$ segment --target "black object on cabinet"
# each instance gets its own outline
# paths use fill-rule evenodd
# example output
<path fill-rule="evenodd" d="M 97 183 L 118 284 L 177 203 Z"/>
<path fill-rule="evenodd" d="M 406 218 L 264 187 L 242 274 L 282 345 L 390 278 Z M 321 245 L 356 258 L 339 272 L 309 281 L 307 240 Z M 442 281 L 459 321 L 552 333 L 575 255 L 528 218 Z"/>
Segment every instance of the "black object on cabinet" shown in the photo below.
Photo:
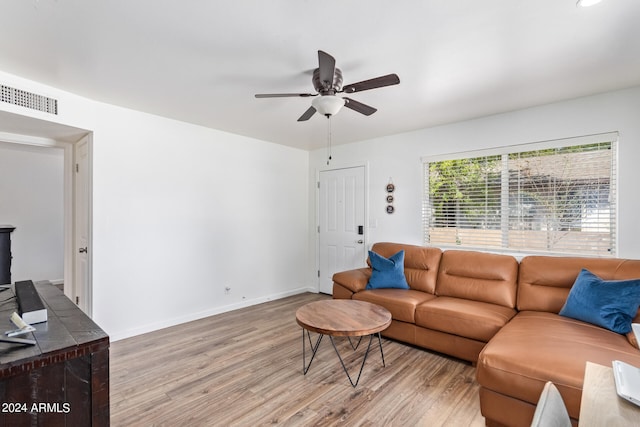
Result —
<path fill-rule="evenodd" d="M 11 234 L 15 229 L 15 227 L 8 225 L 1 225 L 0 228 L 0 284 L 11 284 L 11 262 L 12 258 L 11 251 Z"/>

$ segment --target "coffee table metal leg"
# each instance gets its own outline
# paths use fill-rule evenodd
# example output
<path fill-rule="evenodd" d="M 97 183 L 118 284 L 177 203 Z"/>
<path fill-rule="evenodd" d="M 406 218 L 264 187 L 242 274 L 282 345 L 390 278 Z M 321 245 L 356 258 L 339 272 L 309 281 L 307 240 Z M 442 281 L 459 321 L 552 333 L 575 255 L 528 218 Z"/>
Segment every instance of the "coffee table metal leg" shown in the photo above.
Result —
<path fill-rule="evenodd" d="M 358 348 L 362 340 L 363 336 L 360 336 L 357 342 L 354 347 L 353 341 L 352 343 L 351 338 L 352 337 L 348 336 L 348 340 L 351 346 L 354 351 Z"/>
<path fill-rule="evenodd" d="M 357 379 L 354 384 L 353 380 L 352 380 L 341 356 L 336 346 L 332 336 L 329 336 L 335 351 L 339 359 L 344 371 L 348 378 L 351 385 L 355 388 L 359 382 L 360 377 L 370 349 L 373 338 L 373 335 L 370 335 L 370 340 L 366 351 L 364 355 Z"/>
<path fill-rule="evenodd" d="M 317 352 L 320 343 L 324 335 L 323 334 L 319 334 L 318 338 L 315 344 L 316 345 L 312 345 L 311 337 L 310 336 L 310 331 L 306 330 L 308 341 L 309 339 L 309 345 L 312 351 L 312 355 L 310 361 L 308 365 L 306 363 L 306 349 L 305 334 L 305 330 L 303 327 L 302 332 L 303 356 L 303 374 L 306 375 Z"/>
<path fill-rule="evenodd" d="M 321 341 L 324 335 L 320 333 L 314 345 L 312 342 L 310 332 L 302 328 L 303 360 L 303 372 L 304 376 L 308 372 L 318 350 Z M 362 361 L 356 381 L 353 381 L 339 352 L 332 336 L 329 336 L 330 340 L 342 366 L 344 371 L 348 378 L 351 385 L 355 388 L 358 384 L 373 340 L 374 334 L 369 335 L 370 339 Z M 386 367 L 381 340 L 381 333 L 376 333 L 382 358 L 383 367 Z M 312 354 L 311 358 L 308 364 L 306 362 L 306 341 L 309 340 L 309 347 L 311 348 Z M 363 337 L 360 337 L 356 345 L 354 346 L 349 336 L 348 338 L 352 348 L 356 351 Z M 307 336 L 305 338 L 305 331 Z"/>
<path fill-rule="evenodd" d="M 351 337 L 347 337 L 349 342 L 351 346 L 354 351 L 358 348 L 362 340 L 363 336 L 360 336 L 356 344 L 354 345 L 351 339 Z M 385 366 L 386 367 L 384 359 L 384 357 L 381 340 L 381 335 L 379 332 L 376 334 L 379 342 L 379 346 L 382 358 L 383 366 Z"/>
<path fill-rule="evenodd" d="M 377 335 L 379 343 L 379 346 L 381 354 L 382 359 L 383 367 L 386 367 L 382 346 L 381 339 L 381 335 L 379 331 L 377 334 Z"/>

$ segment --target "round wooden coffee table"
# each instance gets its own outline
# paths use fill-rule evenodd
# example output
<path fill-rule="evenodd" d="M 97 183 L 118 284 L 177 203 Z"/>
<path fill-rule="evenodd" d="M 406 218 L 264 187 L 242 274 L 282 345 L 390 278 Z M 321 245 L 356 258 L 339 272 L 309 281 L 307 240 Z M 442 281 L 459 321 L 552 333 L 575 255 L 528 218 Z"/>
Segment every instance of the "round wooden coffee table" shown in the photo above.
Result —
<path fill-rule="evenodd" d="M 296 311 L 296 321 L 302 327 L 303 349 L 303 373 L 306 375 L 317 352 L 320 342 L 325 335 L 329 336 L 331 342 L 345 372 L 352 386 L 356 387 L 358 383 L 374 337 L 377 334 L 383 365 L 385 365 L 380 333 L 390 325 L 392 320 L 390 312 L 383 307 L 363 301 L 343 299 L 333 299 L 331 300 L 317 301 L 304 305 Z M 368 346 L 363 359 L 357 379 L 353 381 L 336 346 L 333 337 L 340 336 L 348 337 L 353 349 L 356 350 L 363 336 L 370 336 Z M 307 365 L 306 361 L 306 345 L 307 339 L 313 355 Z M 319 334 L 315 344 L 312 344 L 310 332 L 314 332 Z M 351 337 L 360 337 L 356 345 L 351 342 Z"/>

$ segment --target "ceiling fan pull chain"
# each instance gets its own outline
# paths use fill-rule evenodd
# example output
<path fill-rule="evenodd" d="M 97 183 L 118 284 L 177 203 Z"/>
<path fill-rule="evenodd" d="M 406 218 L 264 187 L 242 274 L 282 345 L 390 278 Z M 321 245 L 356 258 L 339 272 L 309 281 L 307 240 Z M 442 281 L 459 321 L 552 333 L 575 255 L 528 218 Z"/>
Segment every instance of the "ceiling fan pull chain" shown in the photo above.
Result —
<path fill-rule="evenodd" d="M 331 119 L 331 115 L 327 115 L 328 123 L 328 156 L 327 165 L 330 165 L 329 164 L 332 159 L 332 134 Z"/>

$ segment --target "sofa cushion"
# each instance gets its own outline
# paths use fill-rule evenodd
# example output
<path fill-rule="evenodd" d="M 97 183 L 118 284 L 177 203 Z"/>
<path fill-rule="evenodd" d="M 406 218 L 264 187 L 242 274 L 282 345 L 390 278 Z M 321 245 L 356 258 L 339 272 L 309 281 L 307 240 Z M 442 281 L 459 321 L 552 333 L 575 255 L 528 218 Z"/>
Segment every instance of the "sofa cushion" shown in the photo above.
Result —
<path fill-rule="evenodd" d="M 568 411 L 571 417 L 577 419 L 579 415 L 580 402 L 586 362 L 589 361 L 610 367 L 612 360 L 617 359 L 640 367 L 640 352 L 629 344 L 625 336 L 610 331 L 581 321 L 545 312 L 524 311 L 519 313 L 496 334 L 480 353 L 477 368 L 477 379 L 481 386 L 497 393 L 512 397 L 535 405 L 546 381 L 551 381 L 556 385 L 565 399 Z"/>
<path fill-rule="evenodd" d="M 407 282 L 412 289 L 435 294 L 436 280 L 439 266 L 442 254 L 442 250 L 438 248 L 385 242 L 380 242 L 374 244 L 371 250 L 385 257 L 389 257 L 401 250 L 405 251 L 404 271 Z"/>
<path fill-rule="evenodd" d="M 637 312 L 640 305 L 640 279 L 606 281 L 583 268 L 571 289 L 565 305 L 558 314 L 580 320 L 606 328 L 616 333 L 625 334 L 631 331 L 631 321 Z"/>
<path fill-rule="evenodd" d="M 427 328 L 485 342 L 489 341 L 516 313 L 515 309 L 494 304 L 448 297 L 438 297 L 422 303 L 416 307 L 415 319 L 416 325 Z"/>
<path fill-rule="evenodd" d="M 415 312 L 416 306 L 430 299 L 436 298 L 435 296 L 421 291 L 398 289 L 376 289 L 374 290 L 367 290 L 354 294 L 352 299 L 370 302 L 384 307 L 392 313 L 392 319 L 410 323 L 415 323 Z"/>
<path fill-rule="evenodd" d="M 369 250 L 369 260 L 372 267 L 372 273 L 366 286 L 366 289 L 395 288 L 402 289 L 409 289 L 404 273 L 404 252 L 402 249 L 388 258 Z"/>
<path fill-rule="evenodd" d="M 511 308 L 516 306 L 516 298 L 518 267 L 518 261 L 511 256 L 469 251 L 450 250 L 443 253 L 439 269 L 436 288 L 436 295 L 454 297 L 501 305 Z"/>
<path fill-rule="evenodd" d="M 517 310 L 522 311 L 543 311 L 555 313 L 559 313 L 567 299 L 570 289 L 583 268 L 587 269 L 598 276 L 606 280 L 620 280 L 631 279 L 640 277 L 640 260 L 634 260 L 602 258 L 561 257 L 541 256 L 529 256 L 522 259 L 520 263 L 518 283 Z M 640 322 L 640 309 L 635 317 Z"/>

